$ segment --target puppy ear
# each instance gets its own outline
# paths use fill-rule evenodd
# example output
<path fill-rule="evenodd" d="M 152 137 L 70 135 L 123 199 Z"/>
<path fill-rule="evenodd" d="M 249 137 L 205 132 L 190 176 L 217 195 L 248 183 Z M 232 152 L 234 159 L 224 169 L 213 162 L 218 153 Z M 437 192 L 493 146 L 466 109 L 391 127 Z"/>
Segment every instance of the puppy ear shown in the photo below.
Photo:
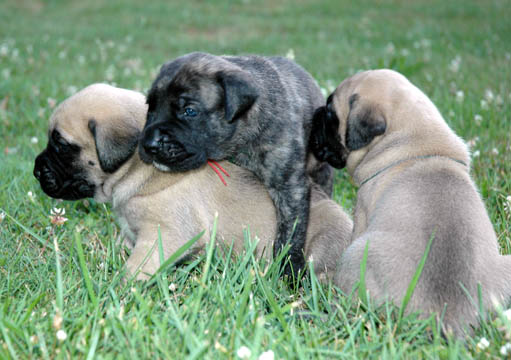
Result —
<path fill-rule="evenodd" d="M 250 109 L 259 96 L 259 92 L 253 84 L 253 80 L 248 73 L 241 71 L 232 71 L 228 72 L 220 72 L 218 75 L 218 80 L 224 91 L 224 96 L 225 118 L 230 123 L 236 120 Z"/>
<path fill-rule="evenodd" d="M 312 131 L 311 132 L 309 143 L 309 151 L 311 151 L 318 161 L 328 162 L 332 166 L 341 170 L 346 164 L 346 160 L 348 152 L 341 142 L 339 135 L 338 136 L 339 121 L 335 113 L 327 110 L 326 105 L 317 109 L 314 114 Z"/>
<path fill-rule="evenodd" d="M 361 100 L 358 94 L 354 94 L 349 98 L 350 110 L 348 117 L 346 135 L 346 144 L 349 150 L 354 151 L 362 148 L 370 143 L 375 137 L 384 133 L 386 129 L 386 120 L 380 108 L 375 104 L 367 104 L 362 101 Z"/>
<path fill-rule="evenodd" d="M 92 118 L 88 123 L 89 129 L 94 137 L 97 155 L 99 160 L 100 166 L 103 171 L 107 173 L 113 173 L 132 156 L 137 146 L 140 130 L 130 125 L 126 124 L 117 127 L 111 124 L 99 124 Z"/>

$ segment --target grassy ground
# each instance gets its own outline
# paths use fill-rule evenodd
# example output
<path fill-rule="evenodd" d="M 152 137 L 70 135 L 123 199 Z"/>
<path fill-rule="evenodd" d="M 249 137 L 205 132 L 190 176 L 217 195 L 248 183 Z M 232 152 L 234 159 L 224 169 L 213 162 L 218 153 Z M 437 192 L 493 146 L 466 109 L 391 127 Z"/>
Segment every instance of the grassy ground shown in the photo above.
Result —
<path fill-rule="evenodd" d="M 300 292 L 293 292 L 278 280 L 272 268 L 255 261 L 250 254 L 228 262 L 212 251 L 210 261 L 202 259 L 170 272 L 150 288 L 137 284 L 122 285 L 118 279 L 127 254 L 115 243 L 119 232 L 108 206 L 89 201 L 59 203 L 44 196 L 32 174 L 33 160 L 46 143 L 47 119 L 55 104 L 82 87 L 94 82 L 108 82 L 142 91 L 148 87 L 160 64 L 184 53 L 197 50 L 221 53 L 295 54 L 296 60 L 313 74 L 327 91 L 358 69 L 392 67 L 404 73 L 431 97 L 452 127 L 471 144 L 473 153 L 473 174 L 494 223 L 503 253 L 511 254 L 510 200 L 506 199 L 511 193 L 511 42 L 511 2 L 464 0 L 370 1 L 309 0 L 177 1 L 67 1 L 7 0 L 0 3 L 0 141 L 3 154 L 0 163 L 0 209 L 5 216 L 0 225 L 0 358 L 125 358 L 238 357 L 238 350 L 245 345 L 253 358 L 272 350 L 276 358 L 420 358 L 499 357 L 502 346 L 511 341 L 511 325 L 498 317 L 487 320 L 465 343 L 440 338 L 434 322 L 399 317 L 399 310 L 390 306 L 366 311 L 356 299 L 338 298 L 335 289 L 318 285 L 312 276 Z M 346 208 L 352 209 L 356 191 L 343 171 L 337 176 L 335 199 Z M 60 227 L 50 224 L 50 208 L 65 208 L 68 221 Z M 307 311 L 308 317 L 296 316 L 296 310 Z M 81 263 L 78 249 L 82 248 L 85 261 Z M 490 341 L 486 348 L 481 338 Z"/>

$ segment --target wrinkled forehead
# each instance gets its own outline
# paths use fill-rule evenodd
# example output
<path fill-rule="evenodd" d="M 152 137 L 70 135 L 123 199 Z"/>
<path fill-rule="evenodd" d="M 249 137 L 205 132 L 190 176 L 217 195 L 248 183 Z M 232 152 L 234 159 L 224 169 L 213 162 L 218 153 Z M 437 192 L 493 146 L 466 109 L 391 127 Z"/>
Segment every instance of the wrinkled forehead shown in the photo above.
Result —
<path fill-rule="evenodd" d="M 150 109 L 169 101 L 174 102 L 179 104 L 183 103 L 198 102 L 208 108 L 215 107 L 220 99 L 222 89 L 216 78 L 216 74 L 209 72 L 201 72 L 200 69 L 183 67 L 181 71 L 172 79 L 165 77 L 159 80 L 156 85 L 151 91 L 148 96 L 148 102 Z"/>
<path fill-rule="evenodd" d="M 70 142 L 85 142 L 91 135 L 88 125 L 91 119 L 99 123 L 115 121 L 122 121 L 123 117 L 127 116 L 121 106 L 109 99 L 98 96 L 83 96 L 68 99 L 59 105 L 51 116 L 49 122 L 49 136 L 53 131 L 57 130 L 63 138 Z"/>

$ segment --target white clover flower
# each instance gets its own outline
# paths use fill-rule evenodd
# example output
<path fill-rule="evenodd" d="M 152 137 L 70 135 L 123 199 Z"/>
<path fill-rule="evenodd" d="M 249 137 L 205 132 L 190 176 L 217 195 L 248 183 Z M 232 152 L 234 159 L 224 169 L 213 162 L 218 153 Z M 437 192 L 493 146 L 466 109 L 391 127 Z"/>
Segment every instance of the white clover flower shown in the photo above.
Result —
<path fill-rule="evenodd" d="M 394 54 L 395 52 L 395 47 L 393 43 L 391 42 L 387 44 L 385 48 L 385 52 L 388 54 Z"/>
<path fill-rule="evenodd" d="M 112 81 L 114 79 L 115 75 L 115 67 L 112 65 L 110 65 L 106 70 L 105 74 L 105 78 L 109 81 Z"/>
<path fill-rule="evenodd" d="M 258 358 L 258 360 L 274 360 L 275 356 L 273 351 L 271 350 L 270 350 L 263 352 Z"/>
<path fill-rule="evenodd" d="M 490 342 L 485 338 L 483 336 L 477 344 L 477 348 L 481 350 L 483 350 L 487 349 L 490 345 Z"/>
<path fill-rule="evenodd" d="M 421 42 L 422 46 L 426 48 L 430 47 L 431 45 L 431 40 L 430 40 L 426 38 L 424 39 L 422 39 Z"/>
<path fill-rule="evenodd" d="M 481 151 L 477 150 L 472 153 L 472 157 L 476 158 L 480 156 L 480 152 Z"/>
<path fill-rule="evenodd" d="M 506 309 L 508 310 L 503 311 L 503 315 L 506 320 L 511 322 L 511 309 Z M 508 206 L 511 206 L 511 195 L 510 195 L 506 197 L 506 200 L 508 204 Z"/>
<path fill-rule="evenodd" d="M 32 191 L 28 191 L 27 196 L 29 197 L 30 201 L 34 202 L 35 200 L 35 196 L 36 198 L 35 194 L 32 193 Z"/>
<path fill-rule="evenodd" d="M 11 70 L 7 68 L 6 68 L 2 70 L 2 74 L 3 78 L 7 80 L 8 79 L 9 79 L 11 74 Z"/>
<path fill-rule="evenodd" d="M 58 330 L 56 334 L 56 336 L 59 341 L 63 341 L 67 339 L 67 333 L 63 330 Z"/>
<path fill-rule="evenodd" d="M 78 90 L 79 89 L 75 86 L 72 85 L 68 86 L 66 91 L 69 96 L 74 95 Z"/>
<path fill-rule="evenodd" d="M 241 346 L 237 351 L 236 353 L 238 357 L 242 359 L 246 359 L 250 358 L 251 354 L 251 350 L 249 348 L 245 346 Z"/>
<path fill-rule="evenodd" d="M 55 330 L 60 330 L 63 322 L 63 318 L 59 311 L 58 310 L 53 319 L 52 325 Z"/>
<path fill-rule="evenodd" d="M 175 292 L 177 289 L 177 287 L 175 283 L 171 283 L 168 288 L 169 288 L 170 291 Z"/>
<path fill-rule="evenodd" d="M 495 97 L 492 90 L 490 89 L 486 89 L 485 92 L 484 96 L 487 102 L 489 103 L 493 102 L 493 101 Z"/>
<path fill-rule="evenodd" d="M 480 114 L 476 114 L 475 116 L 474 114 L 474 120 L 478 126 L 479 124 L 480 126 L 481 121 L 482 123 L 483 118 Z"/>
<path fill-rule="evenodd" d="M 51 98 L 47 98 L 47 102 L 49 107 L 51 108 L 49 109 L 53 109 L 56 106 L 57 102 L 55 99 Z"/>
<path fill-rule="evenodd" d="M 493 148 L 492 151 L 493 154 L 495 155 L 499 155 L 499 152 L 497 148 Z"/>
<path fill-rule="evenodd" d="M 295 60 L 295 54 L 294 49 L 290 48 L 287 52 L 286 54 L 286 58 L 290 59 L 291 60 Z"/>
<path fill-rule="evenodd" d="M 4 211 L 0 211 L 0 223 L 3 222 L 4 218 L 5 220 L 6 214 Z"/>
<path fill-rule="evenodd" d="M 449 70 L 455 73 L 456 73 L 459 71 L 461 63 L 461 58 L 458 54 L 453 60 L 452 59 L 449 65 Z"/>
<path fill-rule="evenodd" d="M 463 102 L 464 98 L 464 92 L 462 90 L 458 90 L 457 92 L 456 90 L 456 101 L 460 103 Z"/>
<path fill-rule="evenodd" d="M 467 141 L 467 145 L 471 148 L 475 146 L 479 140 L 479 137 L 477 136 Z"/>
<path fill-rule="evenodd" d="M 9 51 L 8 45 L 7 44 L 4 44 L 0 45 L 0 56 L 4 57 L 8 55 Z"/>
<path fill-rule="evenodd" d="M 511 343 L 508 342 L 500 348 L 500 354 L 504 356 L 511 354 Z"/>
<path fill-rule="evenodd" d="M 501 95 L 499 93 L 495 98 L 495 104 L 499 106 L 502 106 L 504 103 L 504 101 Z"/>
<path fill-rule="evenodd" d="M 32 138 L 31 136 L 30 142 L 33 144 L 37 144 L 39 140 L 38 139 L 37 137 L 33 136 Z"/>
<path fill-rule="evenodd" d="M 216 350 L 220 351 L 226 354 L 227 350 L 222 344 L 217 341 L 216 341 L 214 346 Z"/>
<path fill-rule="evenodd" d="M 64 224 L 68 219 L 62 215 L 65 215 L 65 208 L 58 208 L 54 207 L 50 212 L 50 219 L 52 224 L 59 226 Z"/>
<path fill-rule="evenodd" d="M 489 106 L 488 107 L 488 102 L 486 100 L 482 99 L 480 102 L 481 109 L 486 110 L 488 110 Z"/>
<path fill-rule="evenodd" d="M 401 48 L 400 54 L 404 57 L 405 57 L 409 56 L 410 52 L 408 49 L 404 48 L 402 50 Z"/>

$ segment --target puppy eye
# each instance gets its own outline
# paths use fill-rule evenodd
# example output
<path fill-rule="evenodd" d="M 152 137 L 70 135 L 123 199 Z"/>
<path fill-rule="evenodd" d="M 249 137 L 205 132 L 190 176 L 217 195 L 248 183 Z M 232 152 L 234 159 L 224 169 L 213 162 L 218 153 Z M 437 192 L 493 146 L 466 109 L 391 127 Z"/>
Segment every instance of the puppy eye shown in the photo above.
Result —
<path fill-rule="evenodd" d="M 194 117 L 197 116 L 197 111 L 192 108 L 188 107 L 186 108 L 185 109 L 185 115 L 190 117 Z"/>
<path fill-rule="evenodd" d="M 52 135 L 53 140 L 55 144 L 55 145 L 66 146 L 68 145 L 68 142 L 62 137 L 58 131 L 54 131 Z"/>

